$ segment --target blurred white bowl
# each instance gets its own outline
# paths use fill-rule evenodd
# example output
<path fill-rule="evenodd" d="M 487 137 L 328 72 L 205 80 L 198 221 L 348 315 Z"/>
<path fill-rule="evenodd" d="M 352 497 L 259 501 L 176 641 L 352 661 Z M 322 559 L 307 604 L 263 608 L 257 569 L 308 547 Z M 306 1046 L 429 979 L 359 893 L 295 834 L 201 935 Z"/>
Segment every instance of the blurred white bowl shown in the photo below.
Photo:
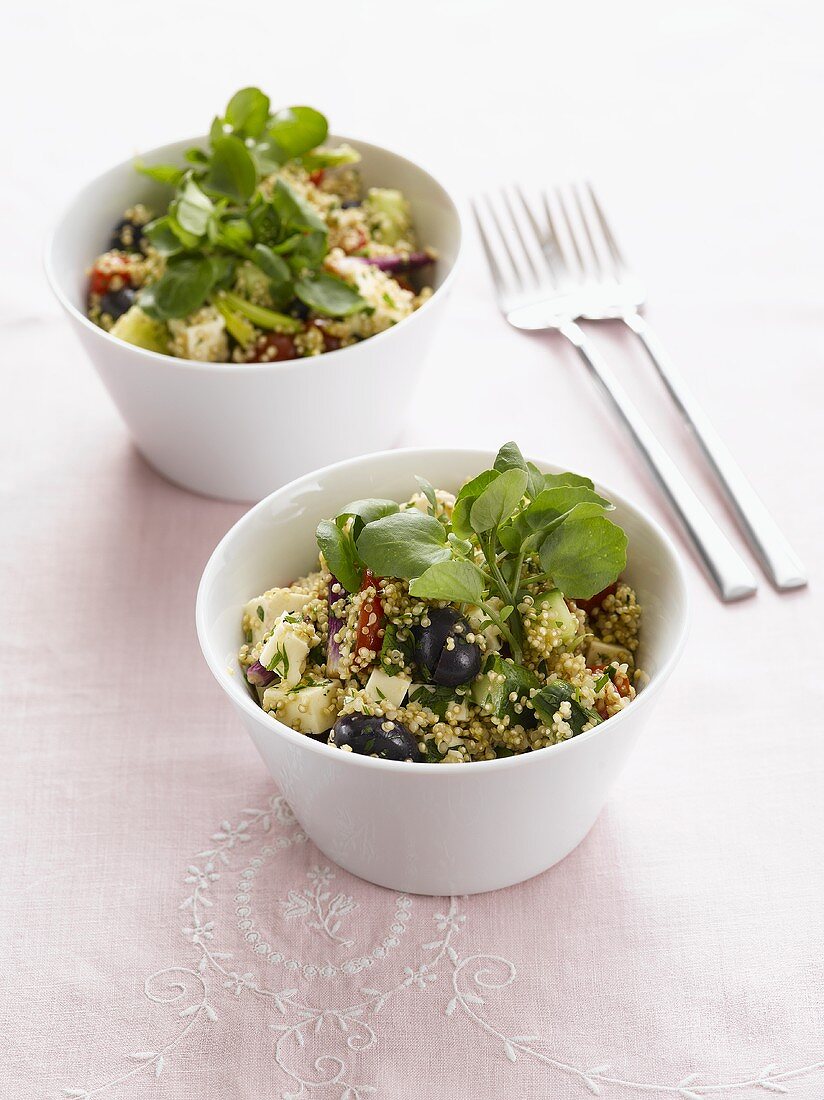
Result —
<path fill-rule="evenodd" d="M 643 605 L 641 663 L 651 680 L 629 707 L 606 723 L 555 747 L 500 760 L 457 765 L 428 765 L 380 760 L 340 751 L 295 732 L 264 712 L 250 694 L 237 659 L 243 603 L 271 586 L 288 584 L 311 569 L 316 559 L 315 526 L 349 500 L 373 496 L 405 500 L 415 488 L 414 474 L 424 475 L 436 486 L 456 491 L 466 479 L 491 465 L 495 455 L 481 451 L 412 449 L 368 455 L 314 472 L 277 491 L 242 517 L 221 541 L 206 566 L 197 595 L 196 622 L 202 651 L 216 679 L 233 703 L 271 773 L 309 836 L 330 859 L 369 881 L 403 891 L 439 895 L 487 891 L 523 881 L 558 862 L 579 844 L 592 826 L 680 654 L 687 629 L 687 595 L 683 570 L 670 540 L 651 519 L 607 488 L 602 490 L 616 505 L 614 519 L 628 532 L 629 556 L 626 577 Z M 546 471 L 559 468 L 538 462 Z"/>
<path fill-rule="evenodd" d="M 451 286 L 461 244 L 461 221 L 454 202 L 441 184 L 416 164 L 384 148 L 348 138 L 333 137 L 330 141 L 347 141 L 361 153 L 364 186 L 398 187 L 410 199 L 418 240 L 440 253 L 431 281 L 436 293 L 418 311 L 391 329 L 361 343 L 316 357 L 265 364 L 216 364 L 187 361 L 137 348 L 109 335 L 86 318 L 87 271 L 96 256 L 107 248 L 113 226 L 128 207 L 139 201 L 159 210 L 169 191 L 136 172 L 131 159 L 96 178 L 79 193 L 63 215 L 47 247 L 45 262 L 49 281 L 142 454 L 155 469 L 178 484 L 206 495 L 253 502 L 308 470 L 364 452 L 394 446 L 403 428 L 404 395 L 413 389 Z M 181 163 L 184 150 L 206 139 L 192 139 L 158 148 L 143 156 L 145 163 Z"/>

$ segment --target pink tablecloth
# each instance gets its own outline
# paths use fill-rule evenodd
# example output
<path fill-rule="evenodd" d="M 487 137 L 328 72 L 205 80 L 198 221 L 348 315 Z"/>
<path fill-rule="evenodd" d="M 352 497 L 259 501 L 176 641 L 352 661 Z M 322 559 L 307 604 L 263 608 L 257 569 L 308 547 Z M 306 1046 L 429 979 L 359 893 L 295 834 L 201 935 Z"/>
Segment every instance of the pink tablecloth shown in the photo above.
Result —
<path fill-rule="evenodd" d="M 213 66 L 192 67 L 190 95 L 175 97 L 161 80 L 142 90 L 151 109 L 140 114 L 135 98 L 95 98 L 97 39 L 74 34 L 74 8 L 55 9 L 48 42 L 33 9 L 17 13 L 27 47 L 9 60 L 27 93 L 12 171 L 0 184 L 8 210 L 2 338 L 0 599 L 2 603 L 0 825 L 0 1096 L 13 1100 L 67 1096 L 128 1100 L 216 1100 L 501 1097 L 523 1100 L 759 1098 L 786 1090 L 804 1100 L 824 1095 L 824 865 L 820 438 L 823 244 L 810 142 L 822 85 L 814 38 L 806 24 L 746 4 L 697 4 L 665 18 L 661 6 L 597 10 L 610 31 L 610 52 L 594 41 L 589 84 L 576 84 L 575 50 L 553 47 L 556 146 L 538 155 L 531 140 L 546 120 L 530 72 L 547 72 L 547 34 L 578 41 L 596 25 L 571 9 L 531 45 L 509 28 L 507 49 L 482 44 L 477 5 L 457 3 L 402 31 L 411 48 L 437 50 L 431 71 L 444 74 L 401 134 L 391 94 L 369 108 L 354 84 L 306 85 L 300 53 L 281 59 L 279 97 L 336 105 L 342 125 L 419 154 L 467 193 L 489 174 L 488 134 L 507 135 L 527 174 L 549 178 L 592 164 L 654 289 L 651 317 L 692 376 L 716 422 L 812 571 L 811 589 L 780 598 L 766 586 L 746 605 L 721 607 L 688 556 L 694 616 L 689 647 L 648 732 L 591 836 L 560 866 L 522 887 L 470 899 L 404 897 L 357 881 L 325 861 L 304 838 L 202 663 L 194 637 L 193 600 L 201 565 L 242 508 L 193 497 L 161 481 L 140 459 L 52 305 L 31 257 L 31 228 L 62 201 L 62 163 L 74 181 L 130 151 L 116 133 L 133 106 L 143 141 L 193 131 L 236 85 L 272 77 L 271 55 L 262 50 L 257 74 L 240 55 L 215 93 Z M 451 443 L 492 446 L 515 435 L 526 449 L 586 470 L 646 505 L 674 530 L 647 476 L 567 348 L 511 333 L 490 309 L 489 290 L 474 243 L 449 320 L 416 396 L 399 384 L 399 404 L 409 407 L 408 443 L 442 442 L 447 408 Z M 602 343 L 713 510 L 731 526 L 662 391 L 624 335 L 609 333 Z M 137 24 L 131 9 L 96 4 L 95 28 L 179 67 L 184 23 L 165 41 L 159 3 Z M 205 7 L 183 36 L 190 56 L 207 57 L 225 16 Z M 474 61 L 468 87 L 446 56 L 461 34 Z M 464 129 L 461 159 L 443 117 L 444 103 Z M 78 130 L 94 101 L 99 151 Z M 624 140 L 630 116 L 644 119 L 645 142 Z M 496 88 L 524 86 L 520 113 Z M 569 88 L 589 89 L 572 111 Z M 437 22 L 444 46 L 423 35 Z M 376 46 L 388 13 L 368 33 Z M 316 42 L 331 61 L 336 43 Z"/>

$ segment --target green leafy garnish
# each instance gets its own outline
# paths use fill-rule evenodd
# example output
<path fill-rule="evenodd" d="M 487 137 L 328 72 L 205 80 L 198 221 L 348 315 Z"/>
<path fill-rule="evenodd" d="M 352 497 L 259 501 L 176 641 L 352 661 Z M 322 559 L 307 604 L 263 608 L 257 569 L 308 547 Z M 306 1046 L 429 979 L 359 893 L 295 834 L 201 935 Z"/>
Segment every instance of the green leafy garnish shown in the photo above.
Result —
<path fill-rule="evenodd" d="M 368 304 L 357 291 L 341 280 L 325 273 L 319 273 L 297 279 L 294 287 L 297 297 L 316 312 L 333 317 L 345 317 L 368 308 Z"/>
<path fill-rule="evenodd" d="M 165 213 L 145 227 L 145 237 L 168 262 L 164 274 L 141 290 L 137 304 L 157 322 L 186 317 L 207 303 L 218 308 L 232 337 L 243 347 L 250 347 L 256 335 L 255 327 L 282 333 L 298 333 L 306 327 L 303 319 L 280 312 L 305 305 L 321 316 L 343 318 L 371 307 L 351 285 L 321 269 L 328 250 L 328 231 L 323 216 L 282 177 L 269 179 L 290 161 L 311 170 L 313 156 L 327 166 L 355 161 L 358 155 L 346 147 L 339 150 L 320 148 L 328 135 L 327 119 L 312 107 L 298 106 L 271 111 L 269 98 L 258 88 L 248 87 L 233 94 L 222 116 L 213 119 L 207 147 L 188 149 L 183 165 L 147 165 L 136 161 L 137 171 L 175 190 Z M 250 298 L 242 294 L 241 278 L 233 285 L 239 267 L 253 264 L 263 282 L 263 294 Z M 218 302 L 218 293 L 228 290 L 239 300 Z"/>
<path fill-rule="evenodd" d="M 494 466 L 468 481 L 458 493 L 451 519 L 438 514 L 434 488 L 422 477 L 417 481 L 429 504 L 428 515 L 415 508 L 400 509 L 392 500 L 353 501 L 336 518 L 319 523 L 316 537 L 332 572 L 350 592 L 356 590 L 365 567 L 378 576 L 408 579 L 411 597 L 479 607 L 485 624 L 497 626 L 514 661 L 502 671 L 506 681 L 522 676 L 517 688 L 538 686 L 521 666 L 525 631 L 522 615 L 524 596 L 559 589 L 558 598 L 587 599 L 616 580 L 626 565 L 627 536 L 607 515 L 613 505 L 595 490 L 590 479 L 573 473 L 543 474 L 534 464 L 526 462 L 515 443 L 506 443 L 498 453 Z"/>
<path fill-rule="evenodd" d="M 446 544 L 446 531 L 438 520 L 415 509 L 384 516 L 366 525 L 356 540 L 357 552 L 362 562 L 377 576 L 387 576 L 407 579 L 421 576 L 431 565 L 451 558 L 451 551 Z"/>

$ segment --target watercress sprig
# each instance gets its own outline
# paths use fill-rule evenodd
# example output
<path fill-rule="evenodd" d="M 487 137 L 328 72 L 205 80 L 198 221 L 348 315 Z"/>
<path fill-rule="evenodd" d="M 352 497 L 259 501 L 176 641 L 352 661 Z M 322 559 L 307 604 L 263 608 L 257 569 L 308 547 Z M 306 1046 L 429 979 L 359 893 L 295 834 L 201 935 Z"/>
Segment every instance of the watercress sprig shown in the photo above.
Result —
<path fill-rule="evenodd" d="M 261 183 L 290 161 L 307 167 L 353 162 L 358 155 L 346 146 L 339 150 L 319 149 L 328 136 L 327 119 L 312 107 L 298 106 L 272 111 L 268 96 L 253 86 L 239 90 L 230 100 L 223 115 L 213 120 L 207 148 L 193 147 L 184 154 L 187 166 L 135 164 L 140 172 L 175 190 L 165 213 L 144 227 L 145 237 L 166 260 L 166 269 L 159 279 L 142 289 L 137 304 L 156 321 L 185 317 L 213 299 L 216 288 L 230 286 L 240 264 L 253 264 L 278 308 L 285 308 L 299 300 L 317 313 L 339 318 L 368 309 L 368 304 L 349 284 L 321 270 L 329 246 L 325 220 L 282 178 L 261 188 Z"/>
<path fill-rule="evenodd" d="M 428 481 L 417 479 L 428 504 L 427 512 L 379 499 L 361 500 L 346 506 L 334 520 L 323 520 L 317 530 L 317 541 L 331 570 L 350 593 L 358 590 L 365 567 L 376 576 L 408 579 L 410 596 L 479 607 L 500 630 L 517 662 L 523 657 L 524 626 L 519 608 L 527 592 L 538 584 L 559 588 L 567 598 L 587 599 L 617 579 L 626 564 L 626 534 L 606 515 L 614 506 L 596 491 L 591 480 L 573 473 L 543 474 L 534 464 L 526 462 L 515 442 L 502 446 L 491 469 L 482 472 L 465 484 L 458 493 L 450 522 L 438 508 L 435 493 Z"/>

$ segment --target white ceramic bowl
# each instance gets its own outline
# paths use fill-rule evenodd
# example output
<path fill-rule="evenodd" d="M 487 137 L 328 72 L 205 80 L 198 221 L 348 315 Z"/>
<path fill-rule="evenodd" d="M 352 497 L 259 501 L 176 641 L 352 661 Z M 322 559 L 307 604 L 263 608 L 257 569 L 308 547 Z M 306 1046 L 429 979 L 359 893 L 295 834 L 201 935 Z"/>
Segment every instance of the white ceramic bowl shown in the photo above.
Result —
<path fill-rule="evenodd" d="M 221 541 L 206 566 L 197 596 L 196 621 L 201 647 L 215 678 L 229 697 L 272 774 L 310 838 L 331 859 L 355 875 L 397 890 L 427 894 L 476 893 L 518 883 L 554 865 L 578 845 L 592 826 L 680 654 L 686 632 L 687 595 L 683 571 L 670 540 L 651 519 L 608 489 L 602 490 L 616 504 L 615 519 L 629 534 L 629 558 L 626 575 L 643 605 L 643 631 L 639 662 L 652 678 L 633 703 L 619 715 L 592 730 L 553 748 L 500 760 L 457 765 L 429 765 L 379 760 L 337 750 L 293 731 L 263 711 L 249 693 L 236 657 L 241 642 L 241 608 L 248 599 L 274 585 L 286 585 L 312 568 L 316 558 L 314 532 L 318 520 L 334 514 L 349 499 L 379 496 L 403 500 L 415 489 L 414 474 L 425 475 L 434 485 L 455 491 L 469 477 L 492 464 L 493 455 L 482 451 L 411 449 L 364 456 L 314 472 L 277 491 L 242 517 Z M 559 469 L 538 461 L 545 470 Z"/>
<path fill-rule="evenodd" d="M 138 200 L 158 210 L 169 192 L 136 172 L 130 159 L 93 180 L 69 205 L 46 248 L 46 271 L 52 287 L 142 454 L 155 469 L 181 486 L 212 496 L 252 502 L 309 470 L 347 457 L 395 445 L 403 423 L 397 395 L 413 388 L 438 323 L 453 276 L 461 245 L 461 222 L 456 206 L 444 188 L 419 166 L 386 149 L 353 139 L 331 138 L 349 141 L 361 154 L 364 186 L 398 186 L 410 200 L 419 241 L 439 250 L 432 281 L 437 291 L 422 308 L 393 328 L 359 344 L 316 357 L 269 364 L 203 364 L 165 356 L 126 344 L 91 323 L 85 315 L 86 271 L 97 254 L 107 247 L 113 224 Z M 148 163 L 181 163 L 184 150 L 205 139 L 194 139 L 160 147 L 142 157 Z"/>

